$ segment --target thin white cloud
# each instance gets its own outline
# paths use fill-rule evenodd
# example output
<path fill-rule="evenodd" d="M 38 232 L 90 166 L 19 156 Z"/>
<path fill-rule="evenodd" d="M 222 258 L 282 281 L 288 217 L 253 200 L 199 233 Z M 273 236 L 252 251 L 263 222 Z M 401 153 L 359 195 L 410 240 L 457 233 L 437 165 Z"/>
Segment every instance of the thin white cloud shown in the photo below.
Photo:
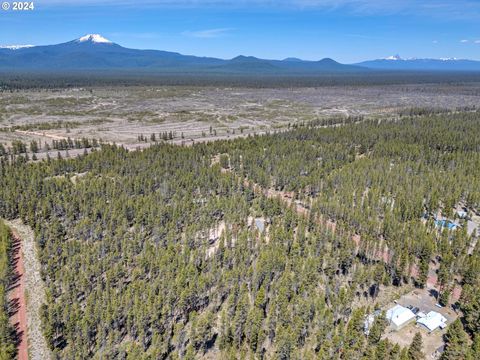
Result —
<path fill-rule="evenodd" d="M 301 10 L 320 9 L 325 11 L 340 10 L 357 15 L 384 15 L 403 14 L 441 18 L 458 19 L 480 19 L 480 1 L 476 0 L 360 0 L 37 0 L 38 6 L 91 6 L 110 6 L 136 8 L 188 8 L 192 9 L 203 8 L 246 8 L 250 9 L 254 8 L 271 9 L 285 8 Z"/>
<path fill-rule="evenodd" d="M 466 39 L 463 39 L 459 41 L 462 43 L 467 43 L 470 41 Z"/>
<path fill-rule="evenodd" d="M 273 0 L 174 0 L 36 0 L 41 5 L 53 4 L 60 5 L 75 5 L 90 4 L 88 5 L 116 4 L 120 5 L 129 4 L 141 6 L 144 5 L 156 5 L 163 6 L 176 5 L 185 6 L 185 5 L 198 7 L 223 5 L 238 6 L 265 6 L 269 7 L 284 6 L 311 7 L 340 7 L 347 6 L 358 7 L 366 9 L 381 9 L 379 10 L 392 9 L 421 8 L 433 10 L 438 9 L 452 9 L 461 5 L 471 9 L 479 6 L 478 1 L 474 0 L 398 0 L 394 1 L 390 0 Z"/>
<path fill-rule="evenodd" d="M 198 38 L 216 38 L 224 36 L 230 31 L 233 30 L 230 28 L 217 28 L 213 29 L 208 29 L 193 31 L 185 31 L 182 33 L 183 35 Z"/>
<path fill-rule="evenodd" d="M 474 43 L 476 44 L 480 44 L 480 38 L 479 40 L 475 40 Z"/>
<path fill-rule="evenodd" d="M 433 40 L 432 43 L 434 44 L 438 44 L 438 40 Z"/>

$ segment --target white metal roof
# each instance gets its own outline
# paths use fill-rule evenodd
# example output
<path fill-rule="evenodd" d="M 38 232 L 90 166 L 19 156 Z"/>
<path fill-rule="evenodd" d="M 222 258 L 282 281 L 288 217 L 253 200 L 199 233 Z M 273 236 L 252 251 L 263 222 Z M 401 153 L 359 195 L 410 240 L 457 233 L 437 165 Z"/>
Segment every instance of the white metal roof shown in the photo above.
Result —
<path fill-rule="evenodd" d="M 447 320 L 443 315 L 439 313 L 434 311 L 430 311 L 425 317 L 418 319 L 417 323 L 421 324 L 428 328 L 431 332 L 439 327 L 443 327 Z"/>
<path fill-rule="evenodd" d="M 426 314 L 423 312 L 419 311 L 416 315 L 418 318 L 422 318 L 426 317 Z"/>
<path fill-rule="evenodd" d="M 388 320 L 396 326 L 400 326 L 415 318 L 415 315 L 411 310 L 400 305 L 395 305 L 394 307 L 388 310 L 386 314 L 387 320 Z"/>

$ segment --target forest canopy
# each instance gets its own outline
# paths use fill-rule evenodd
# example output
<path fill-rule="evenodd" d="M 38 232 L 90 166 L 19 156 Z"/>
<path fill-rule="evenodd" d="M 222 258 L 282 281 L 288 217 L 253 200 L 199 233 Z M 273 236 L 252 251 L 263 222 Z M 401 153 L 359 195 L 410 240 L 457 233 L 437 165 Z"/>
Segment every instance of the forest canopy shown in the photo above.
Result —
<path fill-rule="evenodd" d="M 480 292 L 480 251 L 463 225 L 456 231 L 439 231 L 433 220 L 440 215 L 453 219 L 457 205 L 476 213 L 480 207 L 480 113 L 474 112 L 404 116 L 394 121 L 365 121 L 324 128 L 307 125 L 279 133 L 184 147 L 160 143 L 142 151 L 131 152 L 114 145 L 101 145 L 101 149 L 77 158 L 26 162 L 21 155 L 0 161 L 0 216 L 9 219 L 20 218 L 34 230 L 47 291 L 47 301 L 41 313 L 47 340 L 56 358 L 80 359 L 92 357 L 127 359 L 193 358 L 209 353 L 227 358 L 324 359 L 410 359 L 420 355 L 421 336 L 407 350 L 380 338 L 386 325 L 379 320 L 371 336 L 364 335 L 363 322 L 381 287 L 424 286 L 431 260 L 440 262 L 442 289 L 448 292 L 455 283 L 465 288 L 460 303 L 464 316 L 459 326 L 471 340 L 466 350 L 472 358 L 479 354 L 478 335 Z M 386 258 L 377 255 L 385 250 Z"/>

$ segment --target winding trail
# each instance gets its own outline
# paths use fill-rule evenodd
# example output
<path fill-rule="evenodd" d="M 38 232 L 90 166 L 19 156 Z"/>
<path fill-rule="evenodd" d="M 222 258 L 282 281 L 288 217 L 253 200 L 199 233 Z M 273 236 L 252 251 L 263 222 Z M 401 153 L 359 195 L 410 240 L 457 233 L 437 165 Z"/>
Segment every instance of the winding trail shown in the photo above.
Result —
<path fill-rule="evenodd" d="M 17 239 L 19 251 L 18 260 L 16 264 L 17 273 L 21 274 L 19 281 L 19 286 L 14 290 L 18 292 L 19 304 L 19 310 L 17 314 L 19 325 L 19 331 L 24 326 L 24 332 L 19 347 L 18 359 L 23 360 L 47 360 L 51 359 L 51 354 L 46 341 L 43 335 L 40 313 L 41 306 L 45 301 L 45 293 L 43 281 L 40 274 L 40 265 L 37 255 L 37 251 L 34 239 L 34 234 L 31 228 L 25 225 L 19 219 L 11 221 L 4 221 L 11 229 L 15 239 Z"/>

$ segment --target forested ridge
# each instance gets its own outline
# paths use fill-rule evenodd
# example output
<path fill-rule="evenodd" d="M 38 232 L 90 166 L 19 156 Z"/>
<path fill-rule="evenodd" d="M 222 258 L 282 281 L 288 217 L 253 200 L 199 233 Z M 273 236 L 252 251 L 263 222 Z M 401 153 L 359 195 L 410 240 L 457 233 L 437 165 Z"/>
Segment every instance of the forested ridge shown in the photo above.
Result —
<path fill-rule="evenodd" d="M 440 262 L 439 275 L 442 299 L 447 302 L 454 285 L 464 288 L 459 304 L 464 316 L 456 326 L 466 335 L 460 339 L 450 336 L 445 359 L 479 358 L 480 350 L 479 326 L 480 322 L 480 252 L 464 226 L 455 231 L 438 231 L 432 220 L 439 213 L 454 219 L 454 207 L 460 204 L 473 213 L 480 208 L 480 113 L 476 112 L 403 117 L 397 121 L 369 121 L 330 128 L 304 126 L 281 133 L 184 147 L 162 144 L 132 153 L 111 144 L 73 160 L 62 159 L 28 163 L 20 157 L 0 160 L 0 216 L 11 219 L 19 217 L 34 229 L 47 290 L 47 303 L 43 309 L 44 332 L 56 358 L 74 359 L 95 358 L 129 359 L 194 358 L 208 353 L 221 358 L 332 359 L 420 359 L 418 338 L 408 350 L 380 339 L 386 324 L 380 316 L 368 336 L 363 333 L 364 315 L 370 311 L 381 286 L 425 286 L 430 261 Z M 283 201 L 254 190 L 253 185 L 288 193 L 310 210 L 304 215 Z M 251 218 L 265 220 L 264 232 L 253 224 Z M 335 225 L 335 232 L 324 224 L 328 220 Z M 352 239 L 353 234 L 361 238 L 357 245 Z"/>

